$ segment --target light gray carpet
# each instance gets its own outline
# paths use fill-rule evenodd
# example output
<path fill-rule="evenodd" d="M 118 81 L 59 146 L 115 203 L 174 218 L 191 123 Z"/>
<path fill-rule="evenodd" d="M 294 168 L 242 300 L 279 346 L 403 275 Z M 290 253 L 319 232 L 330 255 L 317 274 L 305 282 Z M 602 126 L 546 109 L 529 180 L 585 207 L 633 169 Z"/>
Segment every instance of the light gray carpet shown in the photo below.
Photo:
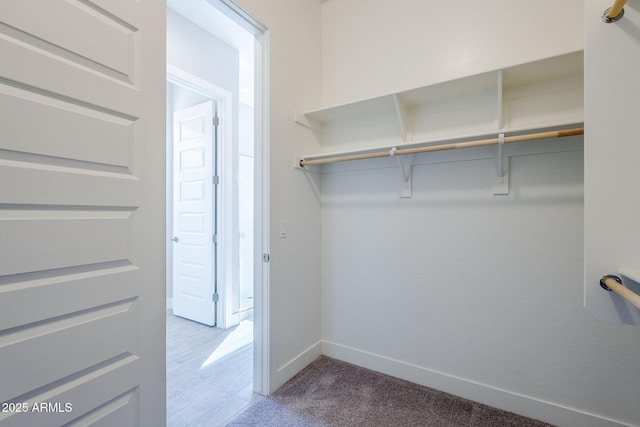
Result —
<path fill-rule="evenodd" d="M 378 426 L 389 427 L 393 426 L 476 427 L 551 427 L 545 423 L 493 408 L 346 363 L 321 356 L 272 395 L 255 403 L 233 420 L 227 427 L 245 427 L 258 426 L 262 427 L 325 426 Z"/>

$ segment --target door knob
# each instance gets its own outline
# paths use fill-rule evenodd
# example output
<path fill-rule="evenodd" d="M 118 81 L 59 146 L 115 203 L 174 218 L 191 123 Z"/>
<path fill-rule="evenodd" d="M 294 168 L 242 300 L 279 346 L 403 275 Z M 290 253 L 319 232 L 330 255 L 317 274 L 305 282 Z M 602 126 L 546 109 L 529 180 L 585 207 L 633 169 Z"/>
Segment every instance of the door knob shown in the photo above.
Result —
<path fill-rule="evenodd" d="M 178 242 L 179 240 L 180 239 L 176 236 L 174 236 L 171 240 L 174 242 Z"/>

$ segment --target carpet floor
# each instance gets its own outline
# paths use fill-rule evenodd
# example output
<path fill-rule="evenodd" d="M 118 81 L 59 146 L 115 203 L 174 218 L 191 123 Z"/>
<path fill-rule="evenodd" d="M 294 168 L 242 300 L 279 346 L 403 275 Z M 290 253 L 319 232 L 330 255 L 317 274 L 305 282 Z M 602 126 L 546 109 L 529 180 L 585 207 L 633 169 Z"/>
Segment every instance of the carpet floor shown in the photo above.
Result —
<path fill-rule="evenodd" d="M 393 426 L 474 427 L 553 427 L 548 424 L 461 398 L 330 358 L 321 356 L 279 389 L 272 396 L 259 400 L 229 423 L 227 427 L 289 427 L 354 426 L 389 427 Z"/>

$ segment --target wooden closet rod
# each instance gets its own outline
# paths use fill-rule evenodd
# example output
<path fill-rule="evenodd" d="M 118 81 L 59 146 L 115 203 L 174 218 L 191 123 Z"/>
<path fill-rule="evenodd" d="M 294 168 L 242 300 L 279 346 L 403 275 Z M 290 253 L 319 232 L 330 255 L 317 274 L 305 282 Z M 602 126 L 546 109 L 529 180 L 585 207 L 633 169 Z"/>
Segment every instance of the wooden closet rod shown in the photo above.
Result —
<path fill-rule="evenodd" d="M 613 5 L 605 11 L 603 16 L 603 20 L 608 23 L 614 22 L 620 19 L 624 14 L 624 9 L 623 9 L 625 5 L 627 0 L 615 0 Z"/>
<path fill-rule="evenodd" d="M 411 148 L 394 148 L 390 150 L 356 154 L 339 155 L 331 156 L 315 159 L 302 159 L 298 162 L 301 167 L 353 160 L 369 159 L 395 156 L 437 151 L 449 150 L 498 144 L 500 139 L 497 137 L 464 142 L 426 146 Z M 509 143 L 551 138 L 580 135 L 584 134 L 584 128 L 570 129 L 509 136 L 504 137 L 504 143 Z"/>
<path fill-rule="evenodd" d="M 619 295 L 628 301 L 637 308 L 640 309 L 640 296 L 628 288 L 623 285 L 619 277 L 612 275 L 609 275 L 601 277 L 600 284 L 605 290 L 612 291 Z"/>

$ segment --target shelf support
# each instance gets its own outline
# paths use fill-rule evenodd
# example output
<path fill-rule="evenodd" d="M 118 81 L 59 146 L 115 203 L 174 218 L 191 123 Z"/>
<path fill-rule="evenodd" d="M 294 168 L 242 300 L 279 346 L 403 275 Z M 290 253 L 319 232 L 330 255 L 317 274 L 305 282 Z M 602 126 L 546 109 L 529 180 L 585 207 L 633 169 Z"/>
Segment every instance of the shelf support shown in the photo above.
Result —
<path fill-rule="evenodd" d="M 294 115 L 294 122 L 300 125 L 313 131 L 315 131 L 316 130 L 311 123 L 304 113 L 295 112 Z"/>
<path fill-rule="evenodd" d="M 403 156 L 395 156 L 396 146 L 390 150 L 390 156 L 396 158 L 398 162 L 399 168 L 401 175 L 402 184 L 400 196 L 402 198 L 412 198 L 412 177 L 413 155 Z"/>
<path fill-rule="evenodd" d="M 321 188 L 320 180 L 321 178 L 318 172 L 302 166 L 302 162 L 304 161 L 304 157 L 297 157 L 294 161 L 294 168 L 299 170 L 303 172 L 307 179 L 318 201 L 321 201 L 321 195 L 320 186 Z"/>
<path fill-rule="evenodd" d="M 508 174 L 509 158 L 505 154 L 505 136 L 503 132 L 498 135 L 498 143 L 495 152 L 494 162 L 496 169 L 496 175 L 494 183 L 493 194 L 496 195 L 509 195 L 509 178 Z"/>
<path fill-rule="evenodd" d="M 504 133 L 500 133 L 498 136 L 497 154 L 496 159 L 496 163 L 497 175 L 501 178 L 505 176 L 504 149 L 504 145 L 505 141 L 504 137 Z"/>

